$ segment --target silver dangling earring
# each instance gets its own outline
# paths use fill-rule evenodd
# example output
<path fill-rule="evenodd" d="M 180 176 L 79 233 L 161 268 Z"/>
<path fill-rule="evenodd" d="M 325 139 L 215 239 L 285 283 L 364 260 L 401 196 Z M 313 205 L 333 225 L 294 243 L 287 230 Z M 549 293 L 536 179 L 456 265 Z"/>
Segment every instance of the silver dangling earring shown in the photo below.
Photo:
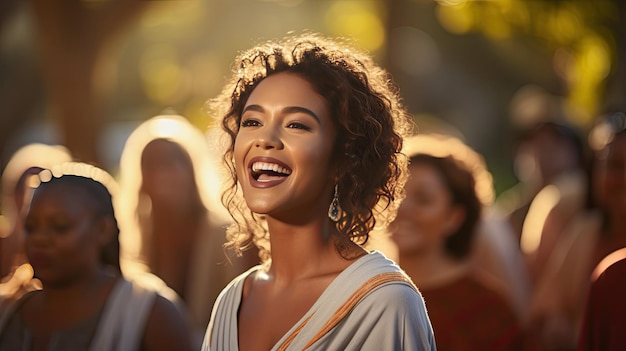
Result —
<path fill-rule="evenodd" d="M 338 222 L 340 218 L 341 207 L 340 209 L 338 194 L 338 185 L 335 185 L 334 194 L 333 198 L 329 207 L 328 213 L 328 217 L 333 221 Z"/>

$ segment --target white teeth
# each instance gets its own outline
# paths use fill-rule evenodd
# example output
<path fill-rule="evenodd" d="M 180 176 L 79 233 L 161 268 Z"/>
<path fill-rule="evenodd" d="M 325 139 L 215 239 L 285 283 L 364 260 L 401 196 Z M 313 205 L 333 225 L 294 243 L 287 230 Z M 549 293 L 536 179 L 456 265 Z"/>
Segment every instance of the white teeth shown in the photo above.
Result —
<path fill-rule="evenodd" d="M 292 173 L 290 170 L 277 164 L 272 163 L 260 162 L 255 162 L 252 166 L 252 170 L 253 172 L 262 171 L 271 171 L 288 175 Z"/>

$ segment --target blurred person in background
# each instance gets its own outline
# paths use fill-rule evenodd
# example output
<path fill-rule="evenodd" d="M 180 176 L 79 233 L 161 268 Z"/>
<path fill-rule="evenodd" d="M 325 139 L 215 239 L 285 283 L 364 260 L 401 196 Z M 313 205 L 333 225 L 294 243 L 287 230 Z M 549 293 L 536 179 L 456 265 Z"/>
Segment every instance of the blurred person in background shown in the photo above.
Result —
<path fill-rule="evenodd" d="M 587 154 L 581 132 L 571 124 L 565 122 L 547 121 L 537 125 L 525 133 L 520 147 L 525 151 L 520 151 L 525 156 L 518 156 L 528 158 L 538 173 L 540 180 L 539 190 L 526 205 L 524 215 L 520 212 L 513 214 L 511 218 L 521 214 L 522 226 L 520 236 L 520 246 L 525 256 L 533 282 L 537 281 L 544 270 L 545 265 L 552 253 L 560 235 L 572 220 L 584 210 L 587 185 Z"/>
<path fill-rule="evenodd" d="M 23 240 L 21 214 L 28 188 L 26 182 L 29 175 L 36 174 L 44 168 L 48 168 L 54 165 L 71 161 L 72 157 L 68 149 L 60 145 L 50 145 L 39 143 L 32 143 L 23 146 L 13 153 L 2 173 L 1 181 L 2 187 L 2 195 L 0 225 L 0 280 L 13 272 L 15 268 L 24 263 L 25 259 L 23 252 Z"/>
<path fill-rule="evenodd" d="M 145 121 L 133 131 L 127 140 L 121 156 L 119 173 L 120 193 L 116 204 L 120 221 L 122 248 L 124 259 L 123 268 L 130 276 L 142 271 L 148 271 L 159 277 L 180 296 L 187 308 L 200 342 L 208 324 L 213 303 L 219 293 L 233 277 L 258 262 L 258 255 L 252 250 L 246 251 L 244 257 L 227 258 L 222 248 L 226 240 L 225 228 L 231 219 L 220 202 L 221 181 L 216 158 L 221 155 L 211 148 L 204 134 L 180 115 L 160 115 Z"/>
<path fill-rule="evenodd" d="M 514 166 L 519 183 L 501 193 L 496 202 L 497 209 L 507 216 L 516 235 L 527 261 L 532 281 L 536 280 L 553 248 L 559 234 L 569 221 L 578 214 L 584 205 L 586 182 L 586 150 L 581 130 L 568 122 L 568 114 L 561 99 L 535 86 L 525 86 L 516 93 L 511 102 L 511 114 L 518 133 L 514 156 Z"/>
<path fill-rule="evenodd" d="M 585 210 L 578 215 L 567 225 L 559 236 L 552 253 L 538 282 L 533 295 L 530 313 L 532 327 L 541 338 L 545 348 L 549 350 L 574 350 L 578 337 L 578 333 L 594 268 L 610 253 L 626 246 L 626 115 L 622 112 L 608 114 L 592 129 L 589 139 L 593 150 L 587 200 Z"/>
<path fill-rule="evenodd" d="M 0 317 L 0 350 L 193 350 L 191 329 L 181 312 L 173 303 L 152 290 L 146 289 L 123 278 L 120 267 L 119 232 L 111 198 L 115 192 L 115 182 L 107 172 L 85 163 L 65 163 L 50 169 L 45 169 L 31 179 L 35 188 L 25 210 L 24 225 L 24 244 L 26 256 L 33 269 L 34 277 L 41 281 L 41 288 L 26 292 L 20 296 L 4 296 Z"/>
<path fill-rule="evenodd" d="M 405 141 L 405 152 L 409 158 L 410 177 L 405 186 L 406 197 L 401 204 L 397 216 L 389 228 L 393 241 L 397 244 L 400 265 L 413 280 L 423 294 L 433 326 L 438 350 L 521 350 L 528 347 L 520 315 L 516 312 L 509 282 L 520 277 L 508 277 L 494 274 L 494 267 L 485 264 L 482 255 L 498 257 L 489 264 L 506 265 L 495 248 L 489 245 L 491 240 L 484 231 L 485 211 L 493 197 L 491 178 L 480 156 L 457 138 L 439 134 L 420 134 Z M 509 255 L 518 257 L 517 268 L 523 268 L 523 262 L 516 247 L 511 230 L 494 234 L 504 236 L 509 235 Z M 524 274 L 520 271 L 513 274 Z"/>
<path fill-rule="evenodd" d="M 626 334 L 624 328 L 626 321 L 626 278 L 626 247 L 615 251 L 607 256 L 601 261 L 593 272 L 589 294 L 587 298 L 584 316 L 578 338 L 577 351 L 620 351 L 626 349 Z"/>

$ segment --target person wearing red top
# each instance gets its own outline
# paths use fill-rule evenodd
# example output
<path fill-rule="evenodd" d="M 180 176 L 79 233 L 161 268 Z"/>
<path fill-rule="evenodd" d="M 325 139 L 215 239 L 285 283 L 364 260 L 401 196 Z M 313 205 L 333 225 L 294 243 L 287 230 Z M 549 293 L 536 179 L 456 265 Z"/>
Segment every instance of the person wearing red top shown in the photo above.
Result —
<path fill-rule="evenodd" d="M 399 265 L 407 272 L 423 295 L 436 338 L 438 350 L 526 350 L 526 338 L 521 322 L 507 297 L 503 284 L 476 265 L 472 259 L 473 249 L 487 198 L 484 193 L 484 179 L 477 179 L 486 173 L 475 170 L 485 168 L 478 155 L 457 138 L 435 134 L 421 134 L 405 142 L 405 152 L 410 159 L 409 178 L 405 186 L 406 196 L 399 208 L 397 216 L 389 228 L 392 239 L 398 247 Z"/>
<path fill-rule="evenodd" d="M 598 276 L 592 283 L 587 300 L 586 308 L 579 336 L 577 351 L 606 351 L 626 349 L 626 334 L 622 331 L 626 323 L 626 281 L 626 248 L 616 251 L 605 258 L 598 266 L 597 272 Z"/>

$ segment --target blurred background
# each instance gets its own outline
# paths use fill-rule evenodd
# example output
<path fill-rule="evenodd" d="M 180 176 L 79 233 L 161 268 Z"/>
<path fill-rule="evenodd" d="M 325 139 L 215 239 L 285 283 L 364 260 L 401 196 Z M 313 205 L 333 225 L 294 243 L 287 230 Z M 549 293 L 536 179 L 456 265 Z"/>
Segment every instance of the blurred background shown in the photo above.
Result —
<path fill-rule="evenodd" d="M 624 26 L 620 24 L 626 8 L 621 1 L 423 0 L 332 1 L 328 0 L 186 0 L 152 1 L 120 0 L 3 0 L 0 4 L 0 164 L 3 170 L 15 149 L 32 142 L 66 145 L 78 159 L 98 164 L 115 175 L 125 139 L 141 122 L 164 112 L 181 114 L 203 131 L 214 119 L 202 111 L 204 102 L 217 95 L 229 73 L 231 63 L 237 53 L 262 40 L 278 38 L 290 32 L 313 31 L 352 38 L 393 75 L 408 108 L 422 131 L 444 131 L 458 136 L 483 155 L 494 177 L 497 194 L 517 183 L 513 157 L 517 134 L 540 119 L 560 118 L 586 131 L 606 111 L 624 110 Z"/>

